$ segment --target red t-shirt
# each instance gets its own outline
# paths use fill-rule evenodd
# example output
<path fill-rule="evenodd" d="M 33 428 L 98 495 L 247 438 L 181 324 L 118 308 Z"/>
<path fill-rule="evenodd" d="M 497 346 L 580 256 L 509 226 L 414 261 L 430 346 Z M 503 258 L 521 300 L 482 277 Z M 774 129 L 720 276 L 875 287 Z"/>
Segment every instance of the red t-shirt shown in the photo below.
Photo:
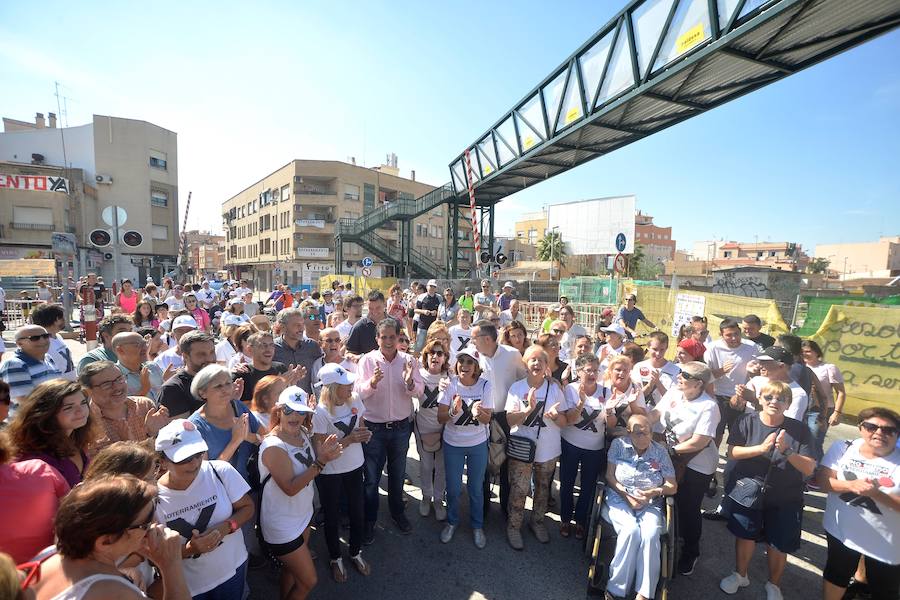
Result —
<path fill-rule="evenodd" d="M 67 482 L 58 471 L 42 460 L 34 459 L 0 465 L 0 546 L 0 550 L 10 554 L 16 564 L 28 561 L 44 548 L 54 543 L 53 522 L 61 498 L 67 494 L 70 488 Z"/>

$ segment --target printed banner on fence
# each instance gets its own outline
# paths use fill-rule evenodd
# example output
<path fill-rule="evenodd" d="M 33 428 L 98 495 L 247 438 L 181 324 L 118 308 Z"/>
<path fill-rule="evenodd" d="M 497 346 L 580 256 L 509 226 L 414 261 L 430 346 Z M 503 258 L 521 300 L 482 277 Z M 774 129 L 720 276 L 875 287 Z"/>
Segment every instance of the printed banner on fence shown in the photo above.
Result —
<path fill-rule="evenodd" d="M 812 337 L 823 349 L 825 362 L 834 363 L 841 371 L 845 380 L 847 398 L 843 412 L 852 416 L 868 406 L 883 406 L 900 411 L 900 317 L 900 308 L 832 305 L 818 332 Z"/>
<path fill-rule="evenodd" d="M 706 298 L 700 295 L 680 293 L 676 295 L 674 309 L 671 331 L 671 335 L 677 338 L 680 328 L 684 325 L 690 323 L 693 316 L 701 316 L 705 315 Z"/>

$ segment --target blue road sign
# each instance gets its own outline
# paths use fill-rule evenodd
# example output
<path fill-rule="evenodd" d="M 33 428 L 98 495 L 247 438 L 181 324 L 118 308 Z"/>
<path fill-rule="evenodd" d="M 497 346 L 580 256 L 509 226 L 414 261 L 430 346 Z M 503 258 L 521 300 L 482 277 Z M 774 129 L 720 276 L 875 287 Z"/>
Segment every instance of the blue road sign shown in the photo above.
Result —
<path fill-rule="evenodd" d="M 616 248 L 619 252 L 623 252 L 626 247 L 626 237 L 624 233 L 619 233 L 616 237 L 615 244 Z"/>
<path fill-rule="evenodd" d="M 371 257 L 364 257 L 361 262 L 362 266 L 365 267 L 370 267 L 372 266 L 374 261 Z"/>

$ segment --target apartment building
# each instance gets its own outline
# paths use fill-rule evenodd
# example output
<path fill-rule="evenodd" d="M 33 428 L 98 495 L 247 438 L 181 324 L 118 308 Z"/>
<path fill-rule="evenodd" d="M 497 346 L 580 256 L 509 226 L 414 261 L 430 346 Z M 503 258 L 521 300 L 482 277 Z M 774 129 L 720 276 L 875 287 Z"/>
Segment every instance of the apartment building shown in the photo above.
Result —
<path fill-rule="evenodd" d="M 213 278 L 216 272 L 225 269 L 225 258 L 226 236 L 207 231 L 189 230 L 184 233 L 187 252 L 187 266 L 193 273 L 193 279 L 198 280 L 202 276 Z"/>
<path fill-rule="evenodd" d="M 672 227 L 661 227 L 653 223 L 653 216 L 637 211 L 635 218 L 635 239 L 637 243 L 642 245 L 644 254 L 647 260 L 653 264 L 662 264 L 674 258 L 676 242 L 672 237 Z"/>
<path fill-rule="evenodd" d="M 900 275 L 900 236 L 887 236 L 871 242 L 826 244 L 820 244 L 815 247 L 815 256 L 829 261 L 829 271 L 844 279 L 875 278 L 888 278 Z"/>
<path fill-rule="evenodd" d="M 335 225 L 339 219 L 357 219 L 384 204 L 403 199 L 416 199 L 435 187 L 399 175 L 395 157 L 380 167 L 368 168 L 344 162 L 320 160 L 293 160 L 225 201 L 222 208 L 226 235 L 226 266 L 234 276 L 252 280 L 258 289 L 269 289 L 277 282 L 285 281 L 295 286 L 316 286 L 320 277 L 335 272 Z M 412 221 L 413 246 L 438 264 L 446 264 L 448 215 L 446 206 L 440 206 Z M 361 262 L 367 255 L 357 244 L 344 244 L 341 271 L 361 275 Z M 391 221 L 376 230 L 377 235 L 393 244 L 398 244 L 400 229 L 398 222 Z M 372 277 L 393 276 L 393 265 L 381 262 L 373 255 Z M 464 257 L 471 260 L 470 251 Z"/>
<path fill-rule="evenodd" d="M 1 188 L 3 211 L 1 245 L 10 247 L 49 246 L 49 231 L 75 233 L 78 247 L 77 272 L 95 271 L 110 282 L 117 278 L 131 278 L 142 282 L 148 274 L 157 279 L 175 266 L 178 237 L 177 137 L 175 133 L 145 121 L 98 115 L 89 124 L 60 128 L 53 113 L 48 120 L 38 112 L 33 123 L 4 117 L 4 132 L 0 134 L 0 175 L 7 175 Z M 102 219 L 104 209 L 113 206 L 124 208 L 126 219 L 120 225 L 119 238 L 103 248 L 92 245 L 89 236 L 94 229 L 112 230 Z M 28 176 L 62 177 L 69 181 L 67 194 L 26 189 Z"/>

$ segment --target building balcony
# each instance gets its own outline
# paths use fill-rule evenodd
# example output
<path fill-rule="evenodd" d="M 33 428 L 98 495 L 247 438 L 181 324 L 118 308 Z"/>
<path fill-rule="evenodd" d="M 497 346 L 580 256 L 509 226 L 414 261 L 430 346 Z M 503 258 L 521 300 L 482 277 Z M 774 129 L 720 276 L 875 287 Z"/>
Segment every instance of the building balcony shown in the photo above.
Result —
<path fill-rule="evenodd" d="M 48 231 L 53 231 L 55 226 L 51 225 L 30 223 L 23 223 L 11 222 L 9 226 L 13 229 L 29 230 Z"/>

